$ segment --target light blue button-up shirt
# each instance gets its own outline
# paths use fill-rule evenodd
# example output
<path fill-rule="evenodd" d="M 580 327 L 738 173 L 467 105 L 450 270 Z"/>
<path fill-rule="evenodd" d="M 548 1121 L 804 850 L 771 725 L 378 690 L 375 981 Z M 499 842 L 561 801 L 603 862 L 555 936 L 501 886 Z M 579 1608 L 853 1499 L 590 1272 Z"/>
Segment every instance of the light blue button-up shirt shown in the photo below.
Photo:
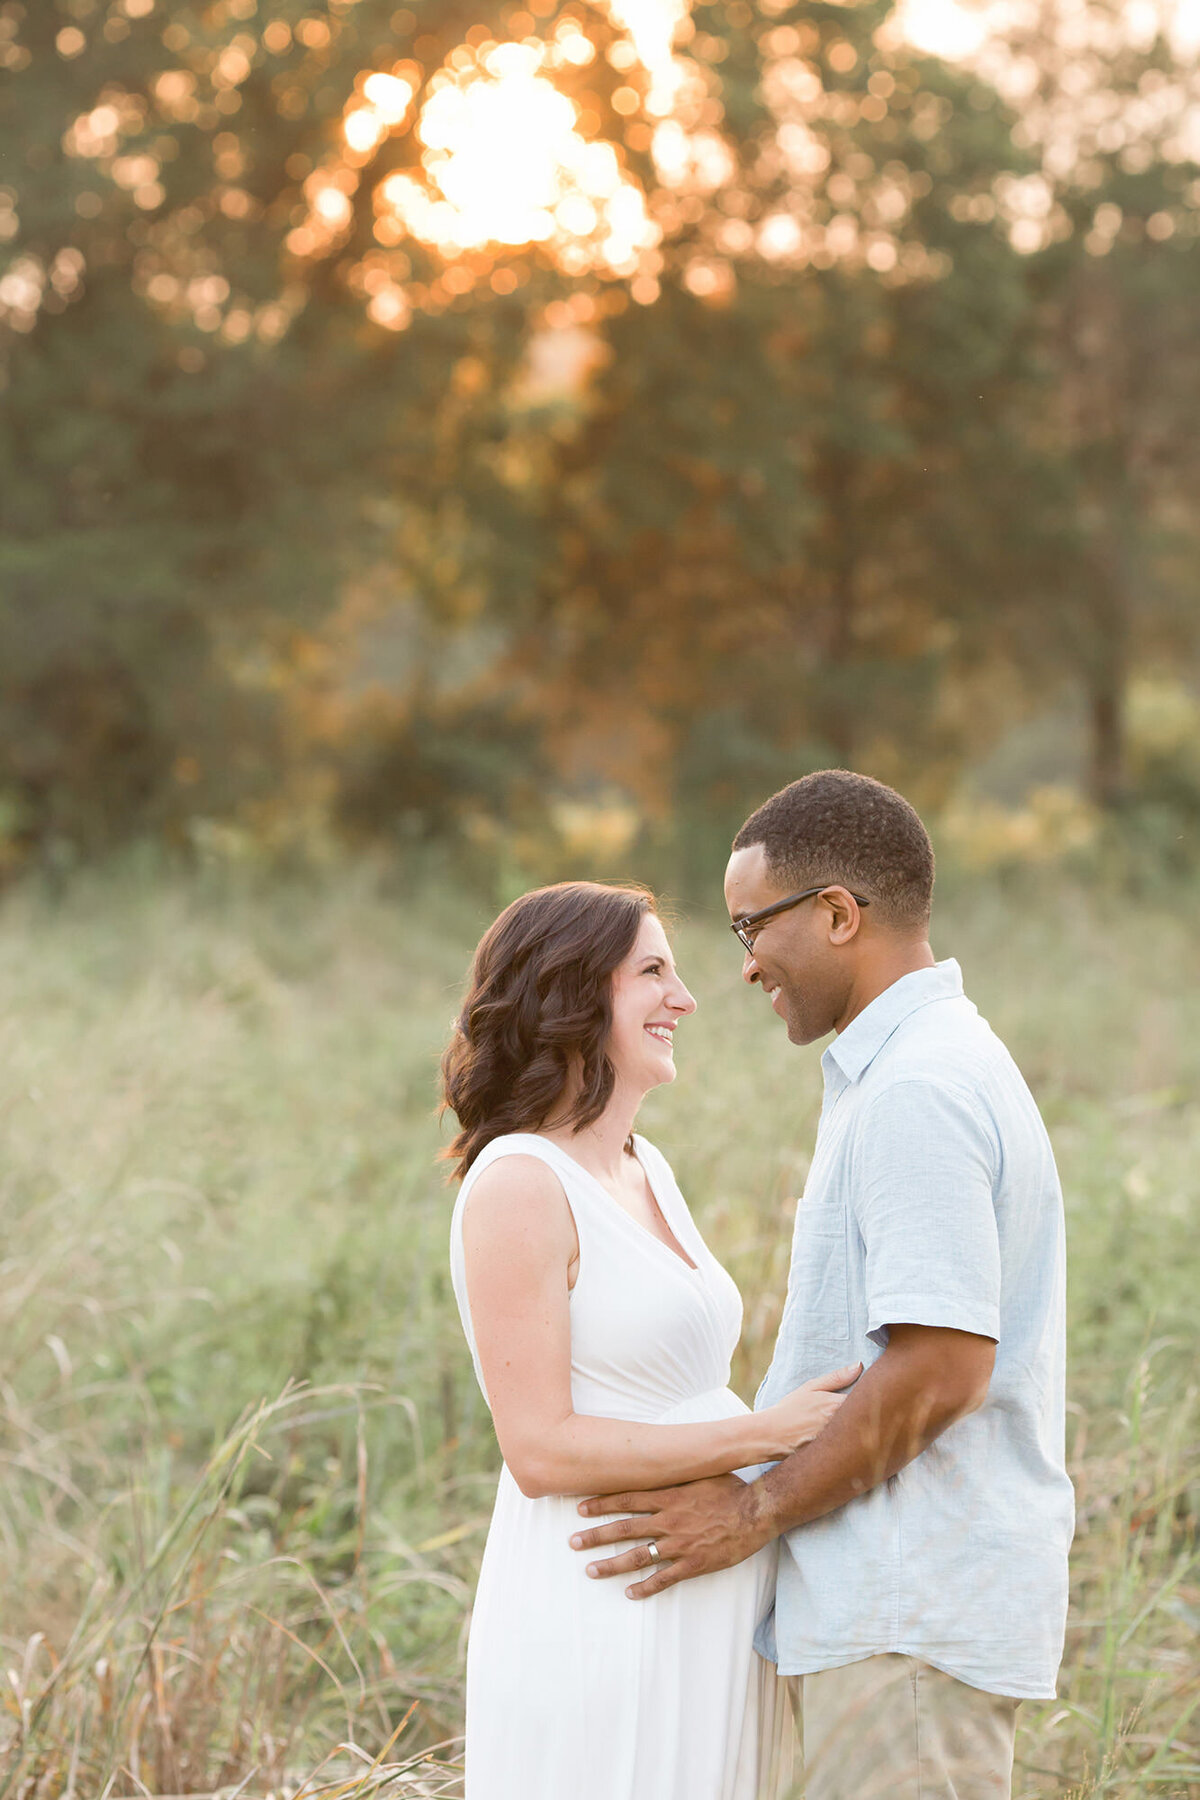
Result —
<path fill-rule="evenodd" d="M 903 976 L 861 1012 L 823 1054 L 825 1097 L 811 1170 L 797 1213 L 788 1293 L 774 1357 L 757 1402 L 765 1407 L 805 1380 L 853 1360 L 874 1361 L 895 1322 L 954 1328 L 997 1340 L 995 1368 L 984 1407 L 956 1423 L 895 1476 L 821 1520 L 792 1531 L 781 1542 L 775 1613 L 760 1630 L 758 1646 L 786 1674 L 812 1673 L 890 1651 L 916 1656 L 972 1686 L 1013 1697 L 1052 1698 L 1063 1645 L 1074 1500 L 1064 1461 L 1064 1232 L 1061 1192 L 1045 1127 L 1013 1059 L 964 995 L 956 961 Z"/>

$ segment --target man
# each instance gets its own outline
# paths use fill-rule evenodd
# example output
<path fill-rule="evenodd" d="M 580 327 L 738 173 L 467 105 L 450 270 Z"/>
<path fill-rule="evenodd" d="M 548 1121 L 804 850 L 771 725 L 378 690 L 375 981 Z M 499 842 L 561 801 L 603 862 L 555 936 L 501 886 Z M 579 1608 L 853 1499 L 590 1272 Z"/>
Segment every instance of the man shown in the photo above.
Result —
<path fill-rule="evenodd" d="M 576 1536 L 575 1548 L 652 1539 L 589 1567 L 598 1578 L 652 1569 L 629 1595 L 644 1600 L 675 1582 L 738 1562 L 777 1536 L 781 1539 L 776 1605 L 758 1647 L 777 1662 L 804 1728 L 807 1800 L 1000 1800 L 1011 1792 L 1015 1713 L 1021 1698 L 1052 1698 L 1063 1642 L 1073 1502 L 1064 1464 L 1064 1243 L 1061 1195 L 1045 1128 L 1013 1060 L 964 996 L 956 962 L 935 963 L 928 939 L 934 855 L 920 818 L 894 790 L 861 775 L 831 769 L 791 784 L 753 813 L 736 838 L 724 885 L 733 927 L 745 949 L 743 979 L 761 989 L 795 1045 L 837 1033 L 824 1055 L 825 1098 L 810 1175 L 797 1211 L 787 1302 L 760 1406 L 828 1367 L 862 1360 L 866 1371 L 821 1435 L 749 1485 L 734 1477 L 584 1502 L 580 1511 L 636 1514 Z"/>

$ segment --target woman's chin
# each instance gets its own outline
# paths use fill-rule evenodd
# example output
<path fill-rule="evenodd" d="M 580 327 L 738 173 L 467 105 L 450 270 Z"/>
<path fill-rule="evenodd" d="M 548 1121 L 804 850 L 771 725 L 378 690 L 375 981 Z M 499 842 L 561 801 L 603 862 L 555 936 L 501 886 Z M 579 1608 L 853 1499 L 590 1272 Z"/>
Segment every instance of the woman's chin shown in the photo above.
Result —
<path fill-rule="evenodd" d="M 643 1080 L 645 1091 L 658 1086 L 672 1083 L 675 1079 L 677 1073 L 673 1060 L 661 1061 L 656 1060 L 655 1064 L 644 1071 Z"/>
<path fill-rule="evenodd" d="M 676 1077 L 676 1070 L 673 1062 L 656 1059 L 653 1063 L 643 1062 L 639 1065 L 614 1064 L 617 1088 L 630 1097 L 641 1097 L 656 1088 L 673 1082 Z"/>

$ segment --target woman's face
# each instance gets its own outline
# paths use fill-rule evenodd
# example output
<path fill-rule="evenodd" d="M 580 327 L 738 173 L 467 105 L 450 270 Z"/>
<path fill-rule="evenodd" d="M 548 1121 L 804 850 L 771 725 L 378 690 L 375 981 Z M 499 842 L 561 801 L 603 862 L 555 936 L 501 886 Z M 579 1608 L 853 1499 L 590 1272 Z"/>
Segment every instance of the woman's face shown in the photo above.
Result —
<path fill-rule="evenodd" d="M 614 972 L 612 988 L 612 1025 L 607 1051 L 619 1081 L 640 1092 L 674 1080 L 673 1033 L 679 1019 L 695 1010 L 696 1002 L 678 976 L 663 925 L 653 913 L 644 914 L 633 949 Z"/>

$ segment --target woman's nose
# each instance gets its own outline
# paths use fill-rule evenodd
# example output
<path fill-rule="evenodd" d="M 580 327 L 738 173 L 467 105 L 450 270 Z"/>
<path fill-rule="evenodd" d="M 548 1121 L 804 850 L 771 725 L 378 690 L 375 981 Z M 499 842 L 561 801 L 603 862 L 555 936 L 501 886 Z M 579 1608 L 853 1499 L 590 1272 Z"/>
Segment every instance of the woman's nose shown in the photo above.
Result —
<path fill-rule="evenodd" d="M 680 984 L 676 994 L 671 1003 L 674 1009 L 685 1015 L 692 1013 L 697 1009 L 697 1002 L 686 987 Z"/>

